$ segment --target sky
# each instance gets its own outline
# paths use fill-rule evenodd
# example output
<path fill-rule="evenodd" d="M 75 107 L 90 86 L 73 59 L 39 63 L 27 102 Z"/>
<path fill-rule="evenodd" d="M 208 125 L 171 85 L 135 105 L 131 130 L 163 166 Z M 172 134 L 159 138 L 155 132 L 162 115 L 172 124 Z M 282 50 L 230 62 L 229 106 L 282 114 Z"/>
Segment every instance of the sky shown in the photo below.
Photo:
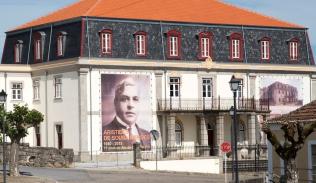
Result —
<path fill-rule="evenodd" d="M 316 0 L 223 0 L 226 2 L 270 16 L 286 21 L 307 27 L 310 29 L 308 31 L 315 59 L 316 51 L 316 13 L 315 9 L 316 5 Z M 0 58 L 1 60 L 3 47 L 5 40 L 5 32 L 27 22 L 77 1 L 78 0 L 0 0 Z"/>

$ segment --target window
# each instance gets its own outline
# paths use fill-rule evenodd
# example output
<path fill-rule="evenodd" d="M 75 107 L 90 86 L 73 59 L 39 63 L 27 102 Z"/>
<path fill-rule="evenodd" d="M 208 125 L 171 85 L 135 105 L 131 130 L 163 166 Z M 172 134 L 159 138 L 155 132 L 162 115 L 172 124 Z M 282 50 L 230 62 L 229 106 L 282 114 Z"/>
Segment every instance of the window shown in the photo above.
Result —
<path fill-rule="evenodd" d="M 239 137 L 238 142 L 243 143 L 245 140 L 245 127 L 243 123 L 239 122 L 239 126 L 238 124 L 239 128 L 239 132 L 238 139 Z"/>
<path fill-rule="evenodd" d="M 237 94 L 237 99 L 243 98 L 243 80 L 240 80 L 240 83 L 238 87 Z"/>
<path fill-rule="evenodd" d="M 57 140 L 57 145 L 58 149 L 62 149 L 63 147 L 63 138 L 62 125 L 56 125 Z"/>
<path fill-rule="evenodd" d="M 242 35 L 238 33 L 232 33 L 229 38 L 230 38 L 230 56 L 231 60 L 235 60 L 240 61 L 243 59 L 243 42 Z"/>
<path fill-rule="evenodd" d="M 12 83 L 12 100 L 22 100 L 22 83 Z"/>
<path fill-rule="evenodd" d="M 22 51 L 23 45 L 23 41 L 19 40 L 18 40 L 14 47 L 14 63 L 21 63 L 22 57 Z"/>
<path fill-rule="evenodd" d="M 58 99 L 62 98 L 62 79 L 60 77 L 56 77 L 54 80 L 55 90 L 55 98 Z"/>
<path fill-rule="evenodd" d="M 39 100 L 39 80 L 34 80 L 33 83 L 33 100 Z"/>
<path fill-rule="evenodd" d="M 66 42 L 66 37 L 67 33 L 62 31 L 63 32 L 59 32 L 57 35 L 57 56 L 64 56 L 65 50 L 66 46 L 65 48 Z"/>
<path fill-rule="evenodd" d="M 294 38 L 290 40 L 289 43 L 289 56 L 291 61 L 295 61 L 298 60 L 298 39 Z"/>
<path fill-rule="evenodd" d="M 147 42 L 146 36 L 146 32 L 138 31 L 140 32 L 135 33 L 135 38 L 136 54 L 138 56 L 146 56 Z"/>
<path fill-rule="evenodd" d="M 212 95 L 212 88 L 211 90 L 212 83 L 212 79 L 206 78 L 204 79 L 202 79 L 202 88 L 203 98 L 211 97 Z"/>
<path fill-rule="evenodd" d="M 266 38 L 264 38 L 260 40 L 261 54 L 261 59 L 264 60 L 269 60 L 270 58 L 270 39 L 265 37 Z"/>
<path fill-rule="evenodd" d="M 43 60 L 44 44 L 45 37 L 45 33 L 43 32 L 37 32 L 36 34 L 35 32 L 34 39 L 34 62 L 37 63 L 42 62 Z"/>
<path fill-rule="evenodd" d="M 180 55 L 181 41 L 181 33 L 175 30 L 172 30 L 168 32 L 167 35 L 168 45 L 167 43 L 168 49 L 168 53 L 167 57 L 170 59 L 180 59 Z"/>
<path fill-rule="evenodd" d="M 108 29 L 105 29 L 100 32 L 100 38 L 101 50 L 101 54 L 104 55 L 111 55 L 112 53 L 112 31 Z"/>
<path fill-rule="evenodd" d="M 172 78 L 170 78 L 170 84 L 169 82 L 170 86 L 169 85 L 170 89 L 170 97 L 179 97 L 179 92 L 180 82 L 180 78 L 176 77 L 176 78 L 174 77 Z"/>
<path fill-rule="evenodd" d="M 177 121 L 175 124 L 175 145 L 177 146 L 181 146 L 182 142 L 182 128 L 181 123 L 180 125 Z"/>
<path fill-rule="evenodd" d="M 199 59 L 205 59 L 212 56 L 211 52 L 212 42 L 212 34 L 209 32 L 203 32 L 199 34 L 199 48 L 200 52 L 199 55 Z"/>
<path fill-rule="evenodd" d="M 36 146 L 41 146 L 40 130 L 40 125 L 36 125 L 38 126 L 35 126 L 35 130 L 36 140 Z"/>

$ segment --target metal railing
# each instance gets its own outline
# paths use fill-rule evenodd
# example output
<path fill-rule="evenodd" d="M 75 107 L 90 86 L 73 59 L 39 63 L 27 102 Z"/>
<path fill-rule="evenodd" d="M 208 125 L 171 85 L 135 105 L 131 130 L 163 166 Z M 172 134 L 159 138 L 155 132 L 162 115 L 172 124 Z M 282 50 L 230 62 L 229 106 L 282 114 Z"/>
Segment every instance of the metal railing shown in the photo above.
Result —
<path fill-rule="evenodd" d="M 178 98 L 158 99 L 157 102 L 158 106 L 158 111 L 194 111 L 217 110 L 229 110 L 233 104 L 233 99 L 216 98 L 212 97 L 212 98 L 193 99 L 183 98 Z M 237 110 L 242 111 L 258 111 L 269 112 L 270 109 L 269 104 L 269 100 L 267 99 L 263 99 L 257 100 L 253 98 L 248 99 L 246 98 L 238 98 L 237 101 Z"/>
<path fill-rule="evenodd" d="M 218 147 L 202 146 L 159 146 L 155 147 L 152 147 L 150 151 L 142 151 L 142 160 L 155 160 L 157 153 L 157 159 L 159 160 L 168 159 L 177 160 L 194 158 L 201 157 L 208 157 L 216 155 L 218 151 Z"/>

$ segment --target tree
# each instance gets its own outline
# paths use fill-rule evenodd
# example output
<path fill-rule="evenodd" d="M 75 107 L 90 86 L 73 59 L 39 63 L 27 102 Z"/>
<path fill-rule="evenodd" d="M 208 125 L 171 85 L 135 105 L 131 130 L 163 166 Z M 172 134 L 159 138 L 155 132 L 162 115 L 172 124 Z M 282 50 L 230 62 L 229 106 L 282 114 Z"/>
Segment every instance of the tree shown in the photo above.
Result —
<path fill-rule="evenodd" d="M 266 134 L 269 141 L 274 147 L 277 154 L 282 158 L 284 162 L 285 172 L 285 182 L 292 183 L 298 183 L 298 174 L 295 161 L 297 153 L 304 145 L 305 141 L 308 137 L 314 130 L 316 127 L 316 100 L 304 106 L 303 106 L 296 110 L 277 118 L 271 119 L 264 123 L 262 127 L 262 131 Z M 269 124 L 276 124 L 280 125 L 283 132 L 283 139 L 278 139 L 275 133 L 273 133 L 269 127 Z M 282 145 L 281 140 L 285 142 Z"/>
<path fill-rule="evenodd" d="M 27 105 L 14 105 L 14 107 L 13 111 L 8 112 L 4 112 L 3 108 L 2 106 L 0 114 L 5 114 L 6 118 L 5 123 L 5 131 L 6 135 L 10 138 L 11 142 L 10 157 L 10 176 L 18 176 L 19 174 L 18 166 L 19 156 L 19 150 L 20 140 L 28 134 L 28 128 L 37 126 L 38 125 L 42 122 L 44 118 L 43 114 L 38 111 L 34 109 L 30 110 Z M 2 127 L 2 120 L 1 121 L 0 126 Z M 1 132 L 2 134 L 2 128 L 1 128 Z"/>

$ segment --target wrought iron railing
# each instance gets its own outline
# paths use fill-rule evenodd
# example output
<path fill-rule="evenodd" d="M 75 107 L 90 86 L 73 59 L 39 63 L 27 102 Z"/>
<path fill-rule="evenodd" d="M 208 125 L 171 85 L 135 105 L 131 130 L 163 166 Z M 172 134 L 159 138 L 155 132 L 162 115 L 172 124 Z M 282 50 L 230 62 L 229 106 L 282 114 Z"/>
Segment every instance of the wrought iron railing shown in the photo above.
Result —
<path fill-rule="evenodd" d="M 229 110 L 233 104 L 233 99 L 226 99 L 218 97 L 219 98 L 208 98 L 196 99 L 178 98 L 158 99 L 157 102 L 158 106 L 158 111 L 193 111 L 216 110 Z M 248 111 L 259 111 L 268 112 L 270 109 L 269 104 L 269 100 L 267 99 L 263 99 L 257 100 L 253 98 L 248 99 L 246 98 L 238 98 L 236 102 L 238 111 L 239 110 Z"/>

